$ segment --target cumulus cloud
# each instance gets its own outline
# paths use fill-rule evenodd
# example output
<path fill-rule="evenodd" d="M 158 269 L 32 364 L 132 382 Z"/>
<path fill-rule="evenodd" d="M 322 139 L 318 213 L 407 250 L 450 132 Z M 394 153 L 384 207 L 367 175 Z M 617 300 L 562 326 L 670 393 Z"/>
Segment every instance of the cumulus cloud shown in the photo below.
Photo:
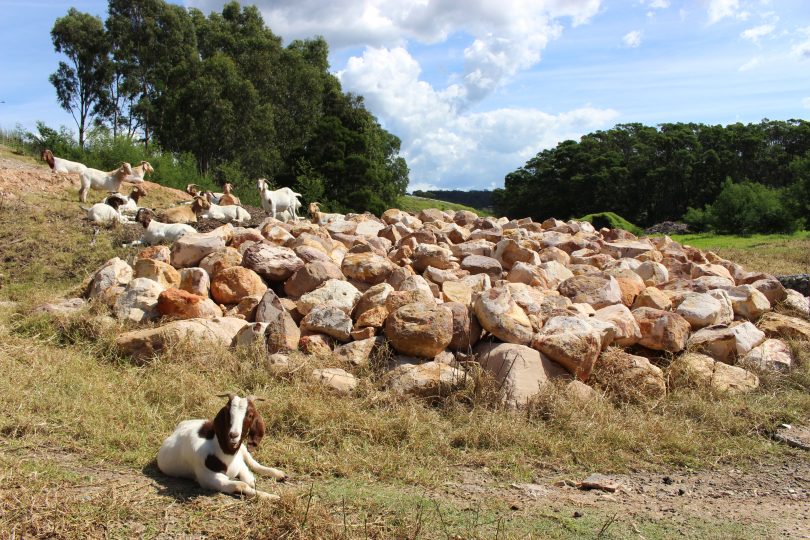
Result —
<path fill-rule="evenodd" d="M 743 39 L 749 40 L 758 45 L 761 39 L 773 33 L 776 27 L 772 24 L 765 24 L 747 29 L 740 34 Z"/>
<path fill-rule="evenodd" d="M 622 37 L 622 42 L 625 47 L 632 48 L 636 48 L 640 46 L 642 39 L 642 32 L 636 30 L 629 32 Z"/>
<path fill-rule="evenodd" d="M 500 185 L 505 174 L 520 166 L 540 149 L 550 147 L 567 138 L 578 138 L 582 133 L 605 127 L 617 117 L 617 111 L 588 106 L 554 115 L 527 108 L 505 108 L 484 112 L 469 112 L 459 105 L 459 95 L 465 92 L 463 85 L 455 84 L 439 91 L 421 79 L 419 63 L 402 47 L 386 48 L 368 47 L 361 56 L 352 57 L 337 75 L 344 87 L 364 95 L 368 107 L 383 120 L 387 128 L 401 137 L 403 144 L 402 152 L 411 169 L 412 190 L 422 187 L 490 188 L 492 183 Z"/>
<path fill-rule="evenodd" d="M 670 0 L 648 0 L 647 5 L 652 9 L 667 9 L 670 5 Z"/>
<path fill-rule="evenodd" d="M 747 13 L 740 11 L 740 0 L 709 0 L 708 5 L 708 10 L 709 24 L 713 24 L 727 17 L 743 17 L 747 18 Z"/>
<path fill-rule="evenodd" d="M 743 72 L 749 71 L 757 66 L 761 63 L 761 57 L 757 56 L 752 58 L 747 62 L 741 65 L 738 69 L 738 71 Z"/>

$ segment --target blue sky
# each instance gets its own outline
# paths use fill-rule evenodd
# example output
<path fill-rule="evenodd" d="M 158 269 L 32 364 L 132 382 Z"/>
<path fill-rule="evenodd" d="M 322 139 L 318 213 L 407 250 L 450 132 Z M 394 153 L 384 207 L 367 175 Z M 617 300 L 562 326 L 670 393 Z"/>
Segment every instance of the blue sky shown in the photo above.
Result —
<path fill-rule="evenodd" d="M 435 187 L 449 189 L 485 189 L 502 186 L 503 177 L 541 150 L 560 141 L 625 122 L 696 122 L 723 124 L 771 119 L 810 118 L 810 6 L 806 0 L 459 0 L 257 0 L 267 25 L 286 40 L 322 35 L 330 42 L 330 64 L 346 90 L 364 95 L 367 106 L 387 129 L 399 136 L 411 170 L 411 189 Z M 104 17 L 105 1 L 0 0 L 0 117 L 0 126 L 8 130 L 18 124 L 31 130 L 36 120 L 76 129 L 71 116 L 58 108 L 48 77 L 59 61 L 48 35 L 54 20 L 72 7 Z M 187 0 L 182 4 L 208 11 L 221 9 L 222 0 Z"/>

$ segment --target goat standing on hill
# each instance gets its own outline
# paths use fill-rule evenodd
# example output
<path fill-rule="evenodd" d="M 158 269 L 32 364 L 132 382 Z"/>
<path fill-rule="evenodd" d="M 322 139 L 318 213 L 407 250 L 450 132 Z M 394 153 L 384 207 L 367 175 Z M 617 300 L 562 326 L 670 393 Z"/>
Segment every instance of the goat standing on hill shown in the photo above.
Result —
<path fill-rule="evenodd" d="M 148 161 L 142 161 L 138 165 L 132 168 L 132 175 L 125 180 L 134 183 L 139 183 L 144 181 L 146 175 L 150 175 L 154 173 L 154 169 Z"/>
<path fill-rule="evenodd" d="M 111 192 L 118 192 L 122 183 L 132 174 L 132 168 L 129 163 L 123 162 L 119 168 L 113 171 L 106 172 L 91 168 L 87 168 L 80 173 L 81 185 L 79 192 L 80 202 L 86 202 L 87 196 L 89 189 L 100 190 Z M 134 183 L 141 183 L 142 180 Z"/>
<path fill-rule="evenodd" d="M 41 155 L 41 159 L 47 163 L 53 172 L 58 173 L 81 173 L 88 169 L 84 164 L 61 158 L 55 157 L 51 150 L 45 148 Z"/>
<path fill-rule="evenodd" d="M 248 447 L 255 448 L 264 436 L 265 425 L 253 402 L 260 400 L 252 396 L 243 398 L 230 393 L 227 403 L 217 414 L 213 420 L 187 420 L 180 423 L 175 430 L 163 443 L 157 455 L 157 466 L 165 475 L 194 479 L 204 488 L 231 494 L 239 494 L 277 500 L 277 495 L 257 490 L 255 486 L 255 478 L 250 469 L 278 480 L 285 480 L 287 475 L 283 471 L 261 465 L 249 454 Z"/>
<path fill-rule="evenodd" d="M 275 190 L 269 190 L 265 179 L 261 178 L 257 180 L 257 186 L 259 190 L 262 208 L 275 219 L 278 213 L 288 210 L 292 213 L 292 218 L 297 221 L 297 210 L 301 205 L 300 201 L 296 198 L 302 195 L 286 187 Z"/>

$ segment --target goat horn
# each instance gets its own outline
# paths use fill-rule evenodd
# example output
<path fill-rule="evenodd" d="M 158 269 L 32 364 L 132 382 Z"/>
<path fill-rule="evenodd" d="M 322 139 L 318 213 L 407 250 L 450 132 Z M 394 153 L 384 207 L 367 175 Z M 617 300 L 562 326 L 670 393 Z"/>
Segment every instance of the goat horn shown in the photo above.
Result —
<path fill-rule="evenodd" d="M 226 397 L 230 399 L 236 395 L 233 393 L 227 393 L 225 394 L 218 394 L 217 397 L 224 398 Z"/>
<path fill-rule="evenodd" d="M 249 401 L 267 401 L 266 398 L 260 397 L 253 395 L 248 396 L 248 398 Z"/>

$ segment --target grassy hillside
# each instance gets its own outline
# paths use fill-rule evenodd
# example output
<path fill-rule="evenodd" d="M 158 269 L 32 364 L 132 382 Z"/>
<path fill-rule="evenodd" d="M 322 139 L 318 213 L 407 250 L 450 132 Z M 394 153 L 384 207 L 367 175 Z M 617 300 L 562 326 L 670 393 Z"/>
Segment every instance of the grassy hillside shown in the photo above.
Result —
<path fill-rule="evenodd" d="M 399 198 L 398 208 L 408 212 L 417 212 L 429 208 L 435 208 L 441 210 L 466 210 L 471 211 L 481 216 L 493 215 L 489 212 L 459 204 L 408 195 Z"/>

